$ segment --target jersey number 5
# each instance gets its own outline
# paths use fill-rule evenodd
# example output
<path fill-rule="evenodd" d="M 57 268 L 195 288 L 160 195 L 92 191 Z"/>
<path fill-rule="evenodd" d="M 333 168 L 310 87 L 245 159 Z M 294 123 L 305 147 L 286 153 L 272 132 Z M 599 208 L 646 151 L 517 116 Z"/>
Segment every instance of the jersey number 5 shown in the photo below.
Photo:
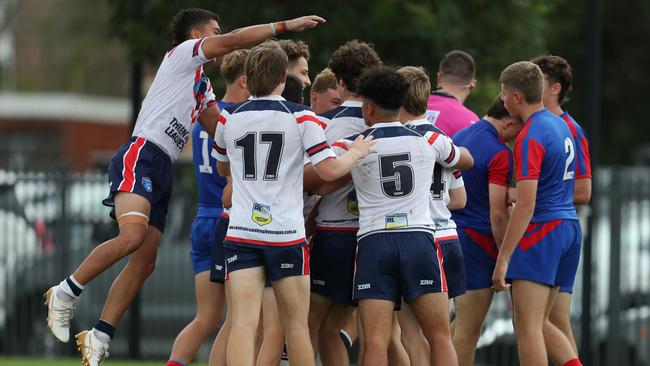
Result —
<path fill-rule="evenodd" d="M 380 175 L 382 192 L 389 198 L 397 198 L 409 195 L 413 190 L 414 186 L 413 182 L 414 178 L 414 172 L 412 168 L 407 162 L 411 161 L 410 153 L 401 153 L 403 154 L 385 155 L 380 155 L 379 159 Z"/>
<path fill-rule="evenodd" d="M 269 145 L 263 178 L 265 180 L 277 180 L 279 167 L 284 143 L 284 134 L 279 132 L 260 132 L 259 137 L 259 143 Z M 235 141 L 235 146 L 243 150 L 243 163 L 244 171 L 243 180 L 257 180 L 256 163 L 257 132 L 249 132 Z"/>
<path fill-rule="evenodd" d="M 564 176 L 564 180 L 570 180 L 574 178 L 574 170 L 569 170 L 571 164 L 575 158 L 575 150 L 574 145 L 572 139 L 567 137 L 565 140 L 565 151 L 568 155 L 565 164 Z"/>

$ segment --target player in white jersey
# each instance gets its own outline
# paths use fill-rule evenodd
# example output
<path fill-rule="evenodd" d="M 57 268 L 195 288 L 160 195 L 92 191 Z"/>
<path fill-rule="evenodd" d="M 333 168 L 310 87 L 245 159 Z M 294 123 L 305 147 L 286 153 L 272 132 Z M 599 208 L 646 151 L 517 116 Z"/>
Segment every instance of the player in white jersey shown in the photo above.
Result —
<path fill-rule="evenodd" d="M 465 292 L 465 271 L 462 250 L 458 241 L 454 223 L 451 219 L 450 207 L 465 207 L 466 197 L 462 178 L 460 171 L 446 168 L 441 165 L 435 165 L 430 192 L 430 210 L 436 231 L 434 236 L 438 246 L 442 251 L 444 267 L 448 290 L 448 297 L 451 299 Z M 421 134 L 432 132 L 445 134 L 426 119 L 427 100 L 431 86 L 429 78 L 424 69 L 420 67 L 407 66 L 399 69 L 398 73 L 405 77 L 409 85 L 404 104 L 400 110 L 400 120 L 407 127 L 411 128 Z M 398 316 L 402 332 L 402 339 L 412 364 L 425 365 L 429 363 L 430 353 L 429 346 L 422 332 L 415 316 L 407 304 L 403 304 Z"/>
<path fill-rule="evenodd" d="M 363 98 L 363 115 L 370 128 L 361 135 L 374 137 L 376 153 L 360 160 L 352 171 L 360 212 L 359 238 L 354 285 L 354 299 L 358 301 L 366 346 L 362 363 L 368 365 L 385 365 L 389 362 L 387 352 L 391 334 L 394 309 L 400 305 L 402 297 L 411 306 L 419 321 L 431 348 L 431 364 L 448 365 L 458 364 L 451 340 L 448 318 L 448 304 L 442 254 L 434 240 L 434 226 L 429 208 L 430 190 L 435 162 L 450 167 L 466 164 L 467 157 L 446 136 L 433 132 L 421 135 L 398 122 L 400 108 L 403 104 L 408 86 L 406 79 L 396 72 L 385 68 L 378 68 L 366 72 L 361 78 L 359 91 Z"/>
<path fill-rule="evenodd" d="M 354 257 L 356 250 L 356 235 L 358 228 L 358 209 L 353 183 L 349 182 L 322 197 L 316 219 L 317 229 L 312 243 L 311 270 L 312 281 L 309 320 L 311 340 L 316 352 L 320 350 L 322 360 L 325 366 L 347 364 L 349 360 L 348 353 L 340 336 L 340 332 L 354 313 L 352 305 L 352 282 L 354 270 Z M 332 144 L 345 137 L 363 132 L 367 128 L 361 112 L 361 98 L 358 94 L 358 81 L 362 73 L 369 68 L 380 66 L 382 62 L 376 52 L 370 45 L 355 40 L 348 42 L 341 46 L 332 54 L 329 65 L 337 80 L 339 93 L 343 101 L 342 105 L 318 116 L 326 124 L 325 135 L 328 143 Z M 305 169 L 305 184 L 308 191 L 322 193 L 323 183 L 309 163 Z"/>
<path fill-rule="evenodd" d="M 115 155 L 109 168 L 110 195 L 103 203 L 114 207 L 113 214 L 120 228 L 120 235 L 96 247 L 73 274 L 45 294 L 48 311 L 48 326 L 59 340 L 67 343 L 74 301 L 87 283 L 124 257 L 129 256 L 129 262 L 113 283 L 101 317 L 93 330 L 80 332 L 76 337 L 78 347 L 82 355 L 82 362 L 87 365 L 99 365 L 107 355 L 108 346 L 117 324 L 149 274 L 153 271 L 157 250 L 164 230 L 168 203 L 172 187 L 172 163 L 188 140 L 191 126 L 198 119 L 209 133 L 213 133 L 219 111 L 215 105 L 209 81 L 203 72 L 202 64 L 239 48 L 258 43 L 283 31 L 302 31 L 325 21 L 321 17 L 309 16 L 282 22 L 252 26 L 221 35 L 217 14 L 201 9 L 186 9 L 179 12 L 173 20 L 173 47 L 164 57 L 154 81 L 143 102 L 132 137 Z"/>
<path fill-rule="evenodd" d="M 235 365 L 252 365 L 254 360 L 254 339 L 257 331 L 266 271 L 272 281 L 278 304 L 280 318 L 287 342 L 290 363 L 300 365 L 314 365 L 314 359 L 307 326 L 309 280 L 309 251 L 306 245 L 302 209 L 303 178 L 302 174 L 303 156 L 307 154 L 318 173 L 326 180 L 334 180 L 348 173 L 356 161 L 371 152 L 373 141 L 361 137 L 350 147 L 350 152 L 336 159 L 325 139 L 322 123 L 306 106 L 286 102 L 280 95 L 284 87 L 288 59 L 276 42 L 269 41 L 252 49 L 246 63 L 247 86 L 253 97 L 247 102 L 226 108 L 219 121 L 215 137 L 219 173 L 223 176 L 232 174 L 233 188 L 233 202 L 229 226 L 225 242 L 227 275 L 230 282 L 232 302 L 232 326 L 227 355 L 227 363 Z"/>

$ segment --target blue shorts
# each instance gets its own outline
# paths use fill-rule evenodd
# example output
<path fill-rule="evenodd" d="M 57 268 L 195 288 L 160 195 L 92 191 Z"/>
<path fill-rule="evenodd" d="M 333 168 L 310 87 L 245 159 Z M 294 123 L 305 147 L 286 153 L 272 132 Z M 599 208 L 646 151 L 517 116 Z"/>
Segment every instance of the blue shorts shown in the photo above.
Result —
<path fill-rule="evenodd" d="M 493 286 L 492 278 L 498 254 L 498 249 L 491 233 L 484 233 L 468 228 L 458 228 L 457 231 L 464 259 L 466 288 L 469 291 L 490 288 Z"/>
<path fill-rule="evenodd" d="M 451 299 L 466 293 L 465 266 L 462 249 L 457 235 L 452 235 L 450 236 L 436 237 L 436 241 L 438 246 L 438 250 L 441 250 L 443 255 L 443 266 L 448 289 L 448 297 Z"/>
<path fill-rule="evenodd" d="M 224 242 L 227 278 L 229 278 L 231 273 L 238 270 L 263 266 L 270 280 L 274 282 L 286 277 L 308 275 L 310 274 L 309 261 L 309 247 L 305 244 L 296 246 L 284 247 L 273 247 L 263 246 L 255 247 L 248 245 L 244 245 L 226 240 Z"/>
<path fill-rule="evenodd" d="M 582 234 L 579 220 L 554 220 L 552 221 L 529 224 L 524 235 L 512 254 L 506 277 L 507 280 L 528 280 L 552 286 L 558 286 L 567 290 L 572 291 L 579 262 L 581 247 Z"/>
<path fill-rule="evenodd" d="M 357 231 L 349 230 L 345 231 L 321 229 L 319 227 L 313 239 L 310 258 L 311 278 L 311 291 L 328 298 L 339 304 L 346 305 L 352 305 L 352 288 L 354 277 L 354 266 L 357 243 Z"/>
<path fill-rule="evenodd" d="M 214 239 L 214 244 L 212 247 L 212 255 L 210 273 L 210 281 L 220 283 L 224 283 L 226 278 L 225 263 L 225 256 L 224 243 L 229 223 L 229 216 L 223 213 L 222 213 L 217 221 Z"/>
<path fill-rule="evenodd" d="M 391 233 L 383 232 L 367 235 L 359 240 L 356 261 L 356 270 L 354 278 L 353 297 L 355 301 L 366 299 L 381 299 L 395 302 L 397 309 L 402 297 L 407 302 L 427 293 L 447 292 L 447 287 L 444 270 L 442 266 L 442 253 L 438 250 L 432 233 L 415 231 L 413 232 L 397 232 Z"/>
<path fill-rule="evenodd" d="M 153 143 L 140 137 L 133 137 L 123 145 L 113 157 L 108 169 L 108 179 L 110 186 L 109 196 L 101 202 L 106 206 L 113 207 L 111 211 L 111 217 L 115 219 L 114 199 L 116 192 L 129 192 L 137 194 L 147 199 L 151 206 L 149 218 L 149 224 L 164 232 L 169 202 L 172 190 L 173 182 L 172 165 L 171 160 L 165 152 Z"/>
<path fill-rule="evenodd" d="M 191 232 L 191 239 L 192 247 L 190 252 L 190 256 L 192 263 L 193 270 L 195 275 L 202 272 L 207 271 L 211 269 L 213 247 L 215 242 L 218 221 L 219 217 L 196 217 L 192 225 Z"/>

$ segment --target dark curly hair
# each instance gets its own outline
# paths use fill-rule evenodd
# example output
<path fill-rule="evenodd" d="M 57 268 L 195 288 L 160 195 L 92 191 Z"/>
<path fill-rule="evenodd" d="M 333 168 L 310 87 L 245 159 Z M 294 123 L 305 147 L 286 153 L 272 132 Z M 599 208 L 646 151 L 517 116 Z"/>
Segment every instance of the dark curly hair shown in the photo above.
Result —
<path fill-rule="evenodd" d="M 366 70 L 359 79 L 359 94 L 365 98 L 369 99 L 383 109 L 391 111 L 397 111 L 404 104 L 409 86 L 406 78 L 391 68 L 383 67 L 377 67 Z"/>
<path fill-rule="evenodd" d="M 539 66 L 543 73 L 549 80 L 552 83 L 558 83 L 562 86 L 558 97 L 558 101 L 561 105 L 569 100 L 568 94 L 572 89 L 572 70 L 570 65 L 563 57 L 552 55 L 545 55 L 534 58 L 530 61 Z"/>
<path fill-rule="evenodd" d="M 301 57 L 304 57 L 309 62 L 310 55 L 309 46 L 305 42 L 301 40 L 296 40 L 284 39 L 278 41 L 279 46 L 283 49 L 287 55 L 290 64 L 294 62 Z"/>
<path fill-rule="evenodd" d="M 489 117 L 501 120 L 510 117 L 509 113 L 506 109 L 503 101 L 500 95 L 498 95 L 488 110 L 486 114 Z"/>
<path fill-rule="evenodd" d="M 207 10 L 196 8 L 192 8 L 188 9 L 181 9 L 172 19 L 170 25 L 170 31 L 172 38 L 172 47 L 175 47 L 188 39 L 190 30 L 195 27 L 203 24 L 211 20 L 219 21 L 219 16 L 216 14 Z"/>
<path fill-rule="evenodd" d="M 381 66 L 382 62 L 377 53 L 371 45 L 357 40 L 352 40 L 339 47 L 332 55 L 328 66 L 335 75 L 337 80 L 343 80 L 348 90 L 355 94 L 359 94 L 359 79 L 363 72 L 369 68 Z"/>

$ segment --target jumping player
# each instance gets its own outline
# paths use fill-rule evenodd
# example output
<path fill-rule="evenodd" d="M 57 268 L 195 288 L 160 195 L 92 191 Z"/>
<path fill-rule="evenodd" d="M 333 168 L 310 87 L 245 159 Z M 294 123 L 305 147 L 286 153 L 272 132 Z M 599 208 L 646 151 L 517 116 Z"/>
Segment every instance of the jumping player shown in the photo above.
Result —
<path fill-rule="evenodd" d="M 428 101 L 427 112 L 427 118 L 437 127 L 450 137 L 458 131 L 468 126 L 479 119 L 477 115 L 463 105 L 465 101 L 476 85 L 475 75 L 476 71 L 474 60 L 471 55 L 463 51 L 455 50 L 446 54 L 440 63 L 437 75 L 437 89 L 431 93 Z"/>
<path fill-rule="evenodd" d="M 283 31 L 302 31 L 325 21 L 321 17 L 309 16 L 282 22 L 250 26 L 221 36 L 217 15 L 203 9 L 186 9 L 179 12 L 173 19 L 173 48 L 166 53 L 151 87 L 143 102 L 132 137 L 113 158 L 109 170 L 110 193 L 104 204 L 114 207 L 113 214 L 120 228 L 119 235 L 96 247 L 72 275 L 48 290 L 45 296 L 48 309 L 48 326 L 59 340 L 67 343 L 74 302 L 86 284 L 124 257 L 129 256 L 127 265 L 113 283 L 100 319 L 92 330 L 79 333 L 76 338 L 84 365 L 99 365 L 107 355 L 109 343 L 115 331 L 115 327 L 144 282 L 154 269 L 157 250 L 164 230 L 168 204 L 172 188 L 172 163 L 190 138 L 191 124 L 198 120 L 209 134 L 213 133 L 219 111 L 216 106 L 208 107 L 206 103 L 215 98 L 207 93 L 211 85 L 203 72 L 202 64 L 242 47 L 258 43 Z"/>
<path fill-rule="evenodd" d="M 452 218 L 456 224 L 464 259 L 467 293 L 456 298 L 453 340 L 460 366 L 471 366 L 484 319 L 492 301 L 492 275 L 498 253 L 509 218 L 506 194 L 512 176 L 513 162 L 512 153 L 506 143 L 514 139 L 523 127 L 523 121 L 510 116 L 501 99 L 497 97 L 483 119 L 460 131 L 453 138 L 455 145 L 467 148 L 475 158 L 475 166 L 462 172 L 467 194 L 467 206 L 452 213 Z"/>
<path fill-rule="evenodd" d="M 212 268 L 213 247 L 218 246 L 223 251 L 223 245 L 215 242 L 219 232 L 223 190 L 226 184 L 226 179 L 219 177 L 216 171 L 216 160 L 212 152 L 214 141 L 202 127 L 201 124 L 195 124 L 192 133 L 193 159 L 198 188 L 199 201 L 197 214 L 193 224 L 191 237 L 192 247 L 190 254 L 194 272 L 197 309 L 196 316 L 179 334 L 174 342 L 167 366 L 183 366 L 191 362 L 202 342 L 218 328 L 224 307 L 225 295 L 223 273 L 223 254 L 220 267 Z M 244 101 L 250 96 L 245 86 L 244 65 L 248 50 L 242 49 L 230 53 L 224 57 L 220 66 L 220 72 L 227 85 L 225 94 L 222 100 L 216 102 L 220 110 L 227 106 Z M 212 270 L 222 275 L 214 283 L 210 282 Z"/>
<path fill-rule="evenodd" d="M 371 139 L 358 138 L 345 155 L 336 158 L 325 140 L 321 123 L 311 111 L 304 106 L 287 102 L 280 96 L 287 73 L 288 57 L 275 42 L 269 41 L 252 49 L 246 63 L 247 86 L 253 97 L 247 102 L 226 108 L 219 121 L 215 138 L 219 172 L 223 177 L 232 173 L 233 187 L 233 203 L 228 231 L 224 245 L 226 249 L 226 265 L 232 297 L 232 326 L 227 355 L 228 364 L 252 365 L 254 360 L 254 341 L 258 326 L 266 272 L 270 277 L 277 300 L 280 319 L 287 343 L 290 363 L 300 365 L 314 365 L 314 359 L 307 324 L 309 281 L 309 251 L 305 242 L 302 209 L 302 170 L 304 153 L 308 155 L 317 172 L 326 180 L 334 180 L 348 173 L 356 161 L 369 153 L 373 144 Z"/>
<path fill-rule="evenodd" d="M 511 281 L 514 312 L 514 320 L 520 363 L 524 365 L 547 365 L 549 353 L 554 364 L 572 366 L 581 364 L 568 338 L 549 322 L 549 316 L 560 287 L 573 285 L 580 255 L 581 231 L 573 200 L 575 173 L 575 146 L 571 131 L 561 118 L 544 108 L 542 101 L 544 77 L 538 66 L 528 60 L 509 65 L 502 73 L 500 79 L 502 86 L 501 96 L 507 109 L 511 115 L 525 121 L 525 126 L 516 139 L 514 150 L 515 169 L 517 182 L 517 202 L 510 219 L 497 259 L 493 276 L 493 284 L 496 291 L 501 291 L 510 287 L 506 280 Z M 544 341 L 553 340 L 548 346 L 553 351 L 548 353 Z"/>
<path fill-rule="evenodd" d="M 543 104 L 550 111 L 563 119 L 571 131 L 574 141 L 576 161 L 574 204 L 588 204 L 591 197 L 591 183 L 592 179 L 588 139 L 583 129 L 562 107 L 568 100 L 568 94 L 572 88 L 572 69 L 568 62 L 562 57 L 550 55 L 546 55 L 530 60 L 541 68 L 545 78 L 545 87 L 543 97 Z M 575 351 L 577 352 L 577 347 L 571 326 L 570 311 L 572 287 L 560 287 L 560 291 L 552 309 L 550 316 L 551 323 L 561 330 L 570 340 Z"/>
<path fill-rule="evenodd" d="M 324 365 L 346 365 L 349 361 L 349 356 L 344 344 L 339 334 L 354 313 L 352 305 L 352 285 L 354 269 L 354 258 L 357 244 L 356 233 L 358 229 L 358 209 L 353 183 L 350 181 L 341 187 L 323 196 L 319 205 L 316 220 L 317 228 L 312 245 L 311 268 L 312 273 L 311 296 L 309 314 L 310 335 L 315 351 L 320 353 Z M 360 77 L 364 71 L 370 68 L 380 66 L 382 62 L 375 50 L 366 43 L 355 40 L 343 44 L 332 54 L 329 65 L 337 80 L 339 93 L 343 101 L 342 105 L 325 113 L 318 117 L 326 124 L 325 135 L 328 143 L 332 144 L 342 138 L 363 132 L 366 128 L 361 109 L 361 98 L 358 94 Z M 309 164 L 305 168 L 305 187 L 308 191 L 320 186 L 324 183 Z"/>
<path fill-rule="evenodd" d="M 429 208 L 430 187 L 435 163 L 439 162 L 448 167 L 455 167 L 462 158 L 460 152 L 446 136 L 433 132 L 421 135 L 398 122 L 400 108 L 404 103 L 408 87 L 406 79 L 396 72 L 386 68 L 376 68 L 365 72 L 359 83 L 359 93 L 363 98 L 362 110 L 365 121 L 370 127 L 360 136 L 373 136 L 376 142 L 375 153 L 359 161 L 352 171 L 360 212 L 354 288 L 354 299 L 358 301 L 365 342 L 362 365 L 388 365 L 388 345 L 393 327 L 394 309 L 400 305 L 402 296 L 413 310 L 431 347 L 431 364 L 456 365 L 457 361 L 451 340 L 448 317 L 449 307 L 442 255 L 434 240 L 434 228 Z M 345 150 L 345 144 L 336 143 L 336 147 Z"/>

